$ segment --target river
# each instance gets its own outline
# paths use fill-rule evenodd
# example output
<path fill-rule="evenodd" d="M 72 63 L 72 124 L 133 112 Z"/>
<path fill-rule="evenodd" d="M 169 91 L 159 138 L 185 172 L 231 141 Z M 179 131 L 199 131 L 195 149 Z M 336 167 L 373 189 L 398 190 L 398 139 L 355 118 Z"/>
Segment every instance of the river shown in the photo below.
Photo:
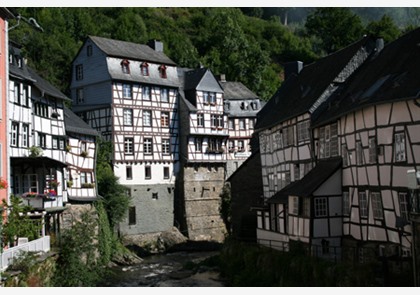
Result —
<path fill-rule="evenodd" d="M 112 274 L 103 285 L 105 287 L 224 287 L 223 280 L 220 279 L 218 271 L 214 269 L 201 266 L 196 270 L 191 270 L 183 266 L 187 265 L 197 264 L 207 258 L 218 254 L 218 252 L 176 252 L 174 253 L 162 254 L 145 257 L 141 263 L 130 266 L 118 266 L 111 268 Z"/>

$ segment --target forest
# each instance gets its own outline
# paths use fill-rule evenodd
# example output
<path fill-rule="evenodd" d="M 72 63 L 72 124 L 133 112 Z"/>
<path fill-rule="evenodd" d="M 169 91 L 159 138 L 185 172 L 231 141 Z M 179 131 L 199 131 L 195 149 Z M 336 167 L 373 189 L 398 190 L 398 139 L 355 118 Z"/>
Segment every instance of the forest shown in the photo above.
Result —
<path fill-rule="evenodd" d="M 144 44 L 153 39 L 161 40 L 164 44 L 164 53 L 181 67 L 195 68 L 202 66 L 210 68 L 215 75 L 225 74 L 228 81 L 240 81 L 264 100 L 269 100 L 284 80 L 283 65 L 288 62 L 298 60 L 308 64 L 358 40 L 367 34 L 384 39 L 385 43 L 394 40 L 406 32 L 420 26 L 420 8 L 348 8 L 344 7 L 296 8 L 285 8 L 183 7 L 154 8 L 150 7 L 46 7 L 10 8 L 13 13 L 26 19 L 34 18 L 42 29 L 37 30 L 27 23 L 12 18 L 9 22 L 9 40 L 21 45 L 29 66 L 35 69 L 39 74 L 68 95 L 72 71 L 71 64 L 87 35 L 98 36 Z"/>

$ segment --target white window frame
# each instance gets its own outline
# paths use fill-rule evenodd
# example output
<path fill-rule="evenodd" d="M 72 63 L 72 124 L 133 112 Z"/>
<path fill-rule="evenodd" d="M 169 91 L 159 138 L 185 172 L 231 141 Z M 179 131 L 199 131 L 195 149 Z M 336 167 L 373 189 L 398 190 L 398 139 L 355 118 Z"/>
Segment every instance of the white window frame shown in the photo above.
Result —
<path fill-rule="evenodd" d="M 204 127 L 204 114 L 202 113 L 197 113 L 197 127 Z"/>
<path fill-rule="evenodd" d="M 170 139 L 166 138 L 163 138 L 162 141 L 162 154 L 165 155 L 169 155 L 170 153 Z"/>
<path fill-rule="evenodd" d="M 299 143 L 307 140 L 310 138 L 309 129 L 310 125 L 310 121 L 309 120 L 305 120 L 305 121 L 300 122 L 297 124 L 298 134 L 298 141 Z"/>
<path fill-rule="evenodd" d="M 150 110 L 143 110 L 143 126 L 150 127 L 152 126 L 152 111 Z"/>
<path fill-rule="evenodd" d="M 373 217 L 376 219 L 380 219 L 380 220 L 384 219 L 384 218 L 381 193 L 379 192 L 370 192 L 370 194 L 372 205 Z"/>
<path fill-rule="evenodd" d="M 228 121 L 230 131 L 231 130 L 235 130 L 235 119 L 230 119 Z"/>
<path fill-rule="evenodd" d="M 367 195 L 365 191 L 360 191 L 358 192 L 359 200 L 359 210 L 360 218 L 368 218 L 368 199 Z"/>
<path fill-rule="evenodd" d="M 409 219 L 409 209 L 408 194 L 405 192 L 399 192 L 398 195 L 399 202 L 400 208 L 400 217 L 401 217 L 408 221 Z"/>
<path fill-rule="evenodd" d="M 198 152 L 202 152 L 202 148 L 203 142 L 202 138 L 195 137 L 197 138 L 194 138 L 195 151 Z"/>
<path fill-rule="evenodd" d="M 342 196 L 343 206 L 343 215 L 348 216 L 350 215 L 350 195 L 349 191 L 343 191 Z"/>
<path fill-rule="evenodd" d="M 246 123 L 245 119 L 239 119 L 239 130 L 246 130 Z"/>
<path fill-rule="evenodd" d="M 142 96 L 143 100 L 147 100 L 150 101 L 151 99 L 151 90 L 150 86 L 143 86 L 142 89 Z"/>
<path fill-rule="evenodd" d="M 122 87 L 123 98 L 126 99 L 132 99 L 132 86 L 129 84 L 123 84 Z"/>
<path fill-rule="evenodd" d="M 134 154 L 134 138 L 130 137 L 125 137 L 124 140 L 124 151 L 125 155 L 130 155 Z"/>
<path fill-rule="evenodd" d="M 18 147 L 19 145 L 19 122 L 11 122 L 11 130 L 10 145 L 14 147 Z"/>
<path fill-rule="evenodd" d="M 327 217 L 328 215 L 328 205 L 327 198 L 325 197 L 317 197 L 315 198 L 314 199 L 314 213 L 315 217 Z"/>
<path fill-rule="evenodd" d="M 406 160 L 405 138 L 405 132 L 403 131 L 401 132 L 396 132 L 394 135 L 394 146 L 395 154 L 394 152 L 395 162 L 405 162 Z"/>
<path fill-rule="evenodd" d="M 144 154 L 152 154 L 153 152 L 153 139 L 151 138 L 144 138 L 143 148 L 144 150 L 143 149 Z"/>
<path fill-rule="evenodd" d="M 161 101 L 164 102 L 169 102 L 169 89 L 165 88 L 161 88 Z"/>
<path fill-rule="evenodd" d="M 123 109 L 123 122 L 124 126 L 133 126 L 133 109 Z"/>
<path fill-rule="evenodd" d="M 169 127 L 169 112 L 161 112 L 161 127 Z"/>

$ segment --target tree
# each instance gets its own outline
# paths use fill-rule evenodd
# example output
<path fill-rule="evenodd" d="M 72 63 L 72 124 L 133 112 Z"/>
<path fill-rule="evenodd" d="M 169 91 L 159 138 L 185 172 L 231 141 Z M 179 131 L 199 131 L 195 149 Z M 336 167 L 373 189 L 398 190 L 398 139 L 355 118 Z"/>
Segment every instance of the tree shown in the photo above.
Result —
<path fill-rule="evenodd" d="M 86 211 L 81 214 L 81 220 L 77 220 L 70 229 L 64 230 L 61 237 L 62 241 L 60 248 L 60 254 L 57 263 L 57 270 L 53 279 L 55 286 L 66 287 L 88 287 L 95 286 L 101 278 L 102 270 L 101 265 L 98 261 L 97 253 L 98 251 L 97 234 L 95 230 L 97 223 L 91 212 Z"/>
<path fill-rule="evenodd" d="M 395 40 L 400 36 L 401 32 L 397 26 L 395 24 L 393 20 L 390 16 L 386 15 L 385 15 L 378 21 L 373 21 L 368 24 L 366 28 L 366 33 L 375 37 L 384 39 L 385 43 L 387 43 Z"/>
<path fill-rule="evenodd" d="M 9 211 L 8 217 L 6 222 L 3 227 L 2 235 L 3 240 L 0 247 L 2 247 L 8 244 L 14 245 L 16 238 L 21 237 L 26 237 L 30 240 L 33 240 L 39 238 L 41 229 L 42 229 L 41 220 L 32 220 L 27 214 L 32 208 L 23 204 L 21 198 L 12 195 L 10 198 L 10 205 L 7 204 L 6 200 L 3 200 L 2 206 L 4 210 L 8 209 Z"/>
<path fill-rule="evenodd" d="M 110 161 L 112 153 L 112 142 L 99 141 L 98 144 L 97 171 L 98 194 L 103 197 L 102 201 L 108 216 L 111 229 L 113 229 L 115 225 L 122 221 L 127 214 L 130 201 L 129 197 L 127 195 L 125 186 L 120 184 L 117 176 L 114 173 Z"/>
<path fill-rule="evenodd" d="M 344 7 L 334 7 L 332 8 L 326 7 L 316 8 L 307 18 L 305 25 L 308 35 L 314 35 L 322 40 L 322 49 L 326 51 L 327 54 L 334 52 L 362 38 L 363 32 L 363 27 L 361 19 L 348 8 Z"/>

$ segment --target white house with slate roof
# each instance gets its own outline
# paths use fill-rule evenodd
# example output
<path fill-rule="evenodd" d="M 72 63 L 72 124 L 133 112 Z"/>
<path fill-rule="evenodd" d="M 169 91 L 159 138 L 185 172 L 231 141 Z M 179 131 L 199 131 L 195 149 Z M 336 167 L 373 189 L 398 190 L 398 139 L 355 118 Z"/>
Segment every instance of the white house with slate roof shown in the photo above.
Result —
<path fill-rule="evenodd" d="M 225 111 L 228 115 L 228 124 L 229 138 L 227 144 L 227 154 L 226 177 L 227 178 L 245 161 L 250 157 L 253 148 L 257 150 L 258 146 L 252 147 L 252 140 L 257 114 L 265 104 L 260 98 L 240 82 L 235 82 L 227 81 L 222 74 L 219 81 L 222 86 L 224 91 L 224 106 Z"/>
<path fill-rule="evenodd" d="M 121 184 L 127 186 L 132 202 L 126 222 L 120 224 L 119 230 L 123 234 L 134 234 L 163 231 L 173 226 L 174 220 L 173 208 L 175 179 L 178 172 L 178 115 L 177 94 L 179 85 L 176 64 L 163 53 L 163 43 L 154 40 L 150 46 L 92 36 L 89 35 L 73 61 L 73 72 L 71 84 L 72 110 L 99 132 L 104 139 L 113 142 L 113 169 Z"/>
<path fill-rule="evenodd" d="M 70 203 L 79 203 L 92 202 L 98 199 L 96 188 L 97 186 L 96 179 L 96 157 L 97 149 L 96 140 L 99 135 L 99 133 L 88 125 L 79 117 L 66 107 L 64 109 L 64 118 L 65 122 L 67 139 L 66 142 L 66 161 L 67 165 L 66 172 L 66 179 L 67 197 Z"/>
<path fill-rule="evenodd" d="M 65 95 L 41 77 L 25 63 L 19 47 L 15 43 L 10 43 L 9 74 L 9 100 L 8 107 L 9 117 L 10 167 L 11 181 L 10 185 L 11 193 L 22 198 L 25 203 L 33 207 L 36 216 L 42 217 L 46 215 L 45 219 L 47 227 L 47 233 L 51 229 L 57 229 L 58 219 L 64 209 L 67 198 L 64 182 L 65 180 L 66 152 L 65 148 L 66 136 L 64 118 L 64 102 L 69 100 Z"/>
<path fill-rule="evenodd" d="M 178 187 L 180 195 L 176 201 L 177 222 L 184 233 L 192 240 L 207 240 L 224 241 L 226 230 L 219 210 L 220 204 L 220 194 L 223 188 L 225 177 L 226 159 L 226 143 L 229 135 L 227 127 L 227 117 L 224 111 L 224 104 L 223 89 L 211 71 L 205 67 L 193 70 L 185 69 L 179 69 L 180 78 L 184 82 L 180 90 L 180 159 L 182 166 L 180 173 Z"/>

